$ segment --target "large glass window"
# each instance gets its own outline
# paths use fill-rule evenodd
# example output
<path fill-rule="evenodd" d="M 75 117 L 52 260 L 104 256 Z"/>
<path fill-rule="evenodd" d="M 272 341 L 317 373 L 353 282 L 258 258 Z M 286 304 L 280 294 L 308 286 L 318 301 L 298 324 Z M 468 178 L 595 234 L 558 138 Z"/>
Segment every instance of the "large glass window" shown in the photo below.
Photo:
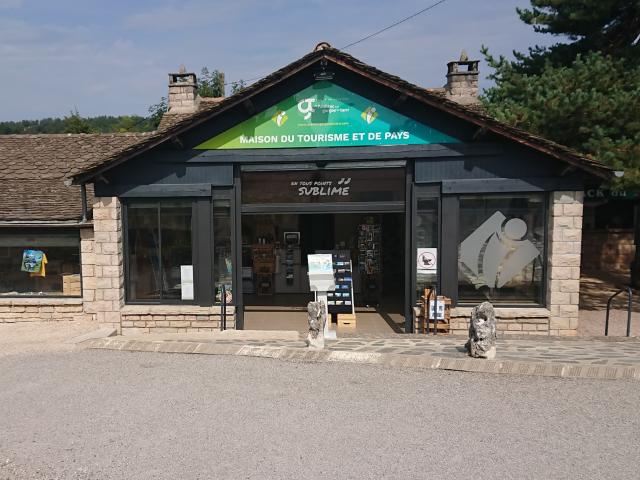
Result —
<path fill-rule="evenodd" d="M 224 287 L 226 303 L 230 304 L 233 302 L 232 283 L 232 254 L 231 231 L 231 204 L 230 200 L 214 200 L 213 205 L 214 250 L 214 277 L 215 299 L 217 303 L 222 301 L 222 285 Z"/>
<path fill-rule="evenodd" d="M 459 211 L 459 303 L 476 303 L 486 300 L 496 303 L 507 304 L 542 304 L 545 250 L 545 196 L 541 194 L 510 194 L 506 195 L 460 196 Z"/>
<path fill-rule="evenodd" d="M 80 255 L 80 239 L 78 230 L 55 231 L 51 230 L 12 230 L 0 231 L 0 296 L 81 296 Z"/>
<path fill-rule="evenodd" d="M 191 200 L 164 200 L 160 201 L 131 202 L 127 206 L 127 237 L 128 241 L 127 258 L 128 271 L 127 282 L 128 301 L 168 302 L 189 301 L 194 299 L 194 285 L 192 239 L 192 215 L 193 205 Z"/>
<path fill-rule="evenodd" d="M 417 202 L 416 230 L 416 258 L 417 262 L 416 269 L 416 297 L 417 301 L 424 294 L 424 290 L 433 287 L 437 287 L 438 279 L 438 227 L 439 223 L 438 212 L 438 208 L 439 198 L 419 198 Z"/>

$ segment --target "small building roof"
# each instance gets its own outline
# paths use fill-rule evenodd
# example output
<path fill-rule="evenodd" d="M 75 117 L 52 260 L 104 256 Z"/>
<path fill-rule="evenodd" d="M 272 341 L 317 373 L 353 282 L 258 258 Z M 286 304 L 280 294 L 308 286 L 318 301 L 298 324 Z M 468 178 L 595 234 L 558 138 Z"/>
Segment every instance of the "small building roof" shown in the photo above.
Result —
<path fill-rule="evenodd" d="M 79 186 L 65 186 L 65 180 L 104 159 L 147 138 L 150 134 L 130 133 L 117 134 L 49 134 L 27 135 L 0 135 L 0 208 L 0 222 L 38 223 L 42 222 L 53 223 L 77 222 L 81 219 L 82 211 L 81 192 Z"/>

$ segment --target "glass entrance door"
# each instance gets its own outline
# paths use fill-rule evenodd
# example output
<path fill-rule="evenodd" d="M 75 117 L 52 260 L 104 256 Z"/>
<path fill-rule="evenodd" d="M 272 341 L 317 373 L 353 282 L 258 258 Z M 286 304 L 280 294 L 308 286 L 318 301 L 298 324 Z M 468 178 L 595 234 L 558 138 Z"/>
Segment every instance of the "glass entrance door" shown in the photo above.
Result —
<path fill-rule="evenodd" d="M 414 304 L 415 306 L 428 289 L 435 288 L 438 293 L 440 289 L 440 209 L 440 186 L 423 186 L 417 185 L 414 190 L 413 213 L 413 280 Z"/>

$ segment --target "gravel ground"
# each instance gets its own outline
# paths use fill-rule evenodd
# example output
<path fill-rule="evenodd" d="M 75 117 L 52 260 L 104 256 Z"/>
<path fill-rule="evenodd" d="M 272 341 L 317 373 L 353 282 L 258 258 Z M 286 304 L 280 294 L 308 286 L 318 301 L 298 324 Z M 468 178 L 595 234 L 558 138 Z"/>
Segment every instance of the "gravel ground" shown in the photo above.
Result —
<path fill-rule="evenodd" d="M 16 355 L 0 357 L 0 479 L 69 479 L 356 478 L 444 478 L 555 479 L 578 478 L 637 479 L 640 443 L 637 382 L 573 380 L 389 369 L 366 365 L 294 363 L 265 359 L 209 356 L 86 351 Z"/>
<path fill-rule="evenodd" d="M 95 330 L 100 327 L 97 322 L 86 322 L 62 321 L 60 322 L 34 322 L 12 323 L 0 323 L 0 358 L 4 356 L 28 353 L 56 352 L 71 351 L 76 347 L 67 341 L 75 337 Z"/>
<path fill-rule="evenodd" d="M 580 310 L 579 316 L 578 333 L 579 336 L 600 336 L 604 335 L 604 331 L 606 314 L 606 310 Z M 612 309 L 610 315 L 609 336 L 626 336 L 627 316 L 627 311 L 619 309 Z M 631 336 L 640 336 L 640 313 L 636 312 L 632 312 L 631 329 Z"/>

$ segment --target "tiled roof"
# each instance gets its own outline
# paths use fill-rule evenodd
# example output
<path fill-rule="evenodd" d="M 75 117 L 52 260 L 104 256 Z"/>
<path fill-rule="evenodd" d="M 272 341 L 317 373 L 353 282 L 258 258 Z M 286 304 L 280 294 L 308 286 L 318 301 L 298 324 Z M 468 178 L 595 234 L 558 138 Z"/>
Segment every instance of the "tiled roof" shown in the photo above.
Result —
<path fill-rule="evenodd" d="M 373 81 L 391 87 L 415 100 L 444 111 L 481 128 L 565 162 L 600 177 L 609 177 L 613 171 L 603 164 L 562 145 L 503 123 L 487 115 L 480 105 L 463 105 L 444 97 L 440 89 L 426 89 L 410 83 L 362 62 L 348 54 L 333 48 L 324 48 L 310 53 L 219 102 L 201 103 L 198 110 L 194 114 L 183 115 L 137 144 L 133 145 L 85 170 L 82 174 L 74 176 L 74 181 L 79 183 L 91 179 L 93 175 L 129 159 L 209 119 L 252 96 L 256 93 L 274 85 L 281 80 L 303 69 L 324 57 L 344 67 L 361 74 Z"/>
<path fill-rule="evenodd" d="M 0 135 L 0 222 L 15 221 L 33 222 L 38 221 L 65 221 L 80 220 L 82 212 L 81 194 L 78 186 L 66 186 L 64 180 L 92 165 L 99 163 L 110 156 L 147 138 L 150 134 L 124 134 L 52 134 L 30 135 Z"/>

